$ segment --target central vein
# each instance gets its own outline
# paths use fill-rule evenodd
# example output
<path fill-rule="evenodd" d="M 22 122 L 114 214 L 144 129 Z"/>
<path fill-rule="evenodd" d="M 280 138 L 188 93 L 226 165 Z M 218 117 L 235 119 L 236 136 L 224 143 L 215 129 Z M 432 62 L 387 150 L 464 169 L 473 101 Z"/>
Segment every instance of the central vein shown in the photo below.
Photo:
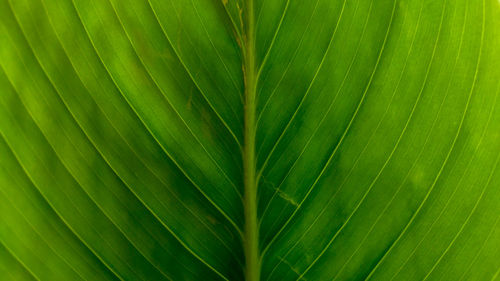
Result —
<path fill-rule="evenodd" d="M 243 49 L 244 63 L 243 70 L 245 87 L 244 112 L 244 144 L 243 157 L 244 179 L 244 211 L 245 221 L 243 242 L 246 268 L 245 269 L 245 281 L 259 281 L 260 275 L 259 234 L 257 216 L 257 193 L 256 170 L 255 152 L 256 120 L 256 86 L 257 82 L 256 75 L 255 48 L 254 11 L 254 5 L 253 0 L 246 0 L 244 31 L 244 44 Z"/>

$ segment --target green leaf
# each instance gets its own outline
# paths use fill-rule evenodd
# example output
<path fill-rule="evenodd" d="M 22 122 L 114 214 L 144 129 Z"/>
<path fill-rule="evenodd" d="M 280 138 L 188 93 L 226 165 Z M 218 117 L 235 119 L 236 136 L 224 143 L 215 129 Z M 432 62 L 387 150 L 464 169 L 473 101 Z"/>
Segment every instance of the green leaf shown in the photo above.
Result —
<path fill-rule="evenodd" d="M 92 280 L 247 280 L 382 280 L 500 280 L 500 3 L 496 0 L 271 0 L 0 0 L 0 280 Z"/>

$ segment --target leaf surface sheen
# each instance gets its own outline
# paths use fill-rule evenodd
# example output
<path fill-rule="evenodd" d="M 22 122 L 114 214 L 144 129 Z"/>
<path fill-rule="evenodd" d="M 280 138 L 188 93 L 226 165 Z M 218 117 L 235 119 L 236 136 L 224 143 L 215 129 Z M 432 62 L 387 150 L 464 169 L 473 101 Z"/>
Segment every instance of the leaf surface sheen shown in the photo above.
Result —
<path fill-rule="evenodd" d="M 102 0 L 0 0 L 0 280 L 339 280 L 500 280 L 500 78 L 500 3 L 495 0 L 423 0 L 314 0 L 308 1 L 220 0 Z"/>

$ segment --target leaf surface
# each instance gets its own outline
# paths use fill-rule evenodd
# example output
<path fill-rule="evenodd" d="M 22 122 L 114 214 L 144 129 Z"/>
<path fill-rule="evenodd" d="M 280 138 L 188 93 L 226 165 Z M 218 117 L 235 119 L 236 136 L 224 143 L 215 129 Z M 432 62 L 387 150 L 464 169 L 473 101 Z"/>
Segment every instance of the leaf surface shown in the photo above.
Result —
<path fill-rule="evenodd" d="M 500 3 L 495 0 L 338 0 L 293 1 L 289 0 L 103 0 L 0 0 L 0 280 L 321 280 L 500 280 L 500 56 Z"/>

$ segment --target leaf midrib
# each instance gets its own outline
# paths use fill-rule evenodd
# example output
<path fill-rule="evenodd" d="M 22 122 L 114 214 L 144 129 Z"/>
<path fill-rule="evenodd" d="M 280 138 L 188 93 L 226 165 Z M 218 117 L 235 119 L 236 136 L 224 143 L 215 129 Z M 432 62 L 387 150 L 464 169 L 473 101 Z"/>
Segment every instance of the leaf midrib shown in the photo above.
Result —
<path fill-rule="evenodd" d="M 244 215 L 245 221 L 243 239 L 243 246 L 245 258 L 245 281 L 260 281 L 260 275 L 259 231 L 258 229 L 257 206 L 257 191 L 256 168 L 255 154 L 256 116 L 256 99 L 257 75 L 255 53 L 255 31 L 254 4 L 254 0 L 247 0 L 244 12 L 244 25 L 243 44 L 242 51 L 244 60 L 243 63 L 243 71 L 245 91 L 244 92 L 244 147 L 243 151 L 244 185 Z"/>

